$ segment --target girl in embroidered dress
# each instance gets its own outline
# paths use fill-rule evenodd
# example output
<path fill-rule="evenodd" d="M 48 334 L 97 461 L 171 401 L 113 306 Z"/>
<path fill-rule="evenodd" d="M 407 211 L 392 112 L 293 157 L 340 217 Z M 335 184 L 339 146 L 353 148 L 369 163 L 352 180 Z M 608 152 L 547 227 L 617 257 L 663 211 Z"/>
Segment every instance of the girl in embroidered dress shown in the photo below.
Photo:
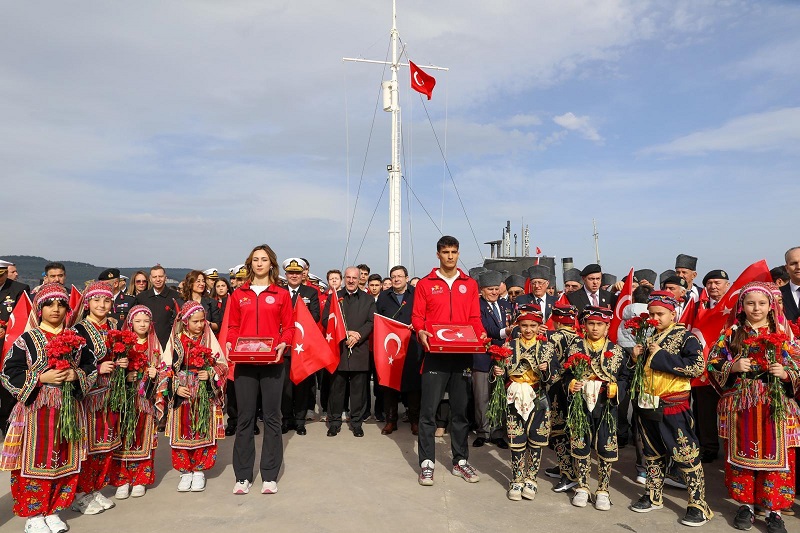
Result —
<path fill-rule="evenodd" d="M 126 379 L 132 399 L 128 405 L 132 408 L 125 413 L 122 419 L 121 429 L 122 446 L 114 452 L 110 476 L 111 484 L 117 488 L 115 498 L 122 499 L 144 496 L 147 486 L 155 482 L 154 461 L 154 453 L 158 443 L 156 421 L 163 416 L 165 408 L 164 396 L 155 394 L 159 388 L 159 369 L 161 358 L 161 349 L 152 323 L 152 312 L 144 305 L 136 305 L 130 310 L 123 329 L 135 332 L 138 338 L 135 348 L 136 361 L 130 360 Z"/>
<path fill-rule="evenodd" d="M 550 429 L 550 411 L 548 399 L 545 393 L 545 386 L 552 381 L 559 371 L 558 361 L 552 344 L 546 342 L 546 336 L 538 334 L 543 322 L 543 316 L 538 304 L 520 306 L 516 322 L 519 327 L 520 337 L 511 341 L 510 346 L 512 353 L 506 357 L 504 368 L 495 365 L 494 376 L 507 378 L 506 385 L 508 405 L 507 432 L 511 454 L 512 480 L 506 497 L 516 502 L 523 498 L 533 500 L 538 490 L 536 479 L 541 461 L 542 448 L 547 446 Z"/>
<path fill-rule="evenodd" d="M 223 422 L 224 386 L 227 375 L 227 363 L 217 340 L 209 328 L 203 307 L 199 302 L 189 301 L 184 304 L 177 318 L 162 358 L 163 363 L 171 369 L 172 380 L 166 434 L 170 439 L 173 467 L 181 472 L 180 481 L 177 490 L 181 492 L 200 492 L 206 489 L 205 471 L 213 467 L 216 460 L 217 447 L 216 440 L 225 437 Z M 190 366 L 190 360 L 199 347 L 210 349 L 213 365 L 202 369 Z M 207 392 L 209 410 L 203 409 L 202 403 Z M 160 393 L 165 393 L 163 385 Z"/>
<path fill-rule="evenodd" d="M 64 323 L 67 315 L 69 298 L 63 286 L 57 283 L 47 283 L 40 288 L 34 300 L 29 329 L 16 340 L 4 356 L 0 382 L 18 401 L 11 414 L 9 427 L 0 459 L 0 470 L 10 470 L 14 514 L 27 518 L 25 531 L 31 533 L 61 533 L 69 529 L 57 514 L 71 505 L 75 497 L 79 471 L 86 452 L 84 419 L 79 399 L 88 391 L 96 377 L 94 354 L 85 346 L 69 354 L 70 368 L 58 370 L 48 361 L 47 345 L 60 333 L 65 330 Z M 63 437 L 58 427 L 63 403 L 62 385 L 71 381 L 76 404 L 75 419 L 80 437 L 71 440 Z"/>
<path fill-rule="evenodd" d="M 800 389 L 797 346 L 783 333 L 771 284 L 755 282 L 743 286 L 736 307 L 735 323 L 725 330 L 710 355 L 709 376 L 723 392 L 718 408 L 720 437 L 726 440 L 727 458 L 725 466 L 725 481 L 731 498 L 741 504 L 734 521 L 735 528 L 749 530 L 755 518 L 753 506 L 757 504 L 766 509 L 768 514 L 766 519 L 769 533 L 784 533 L 786 529 L 779 510 L 791 507 L 795 496 L 795 448 L 800 446 L 800 412 L 793 397 Z"/>
<path fill-rule="evenodd" d="M 621 348 L 607 338 L 609 326 L 613 313 L 609 308 L 586 306 L 580 314 L 580 321 L 584 330 L 584 338 L 576 341 L 570 346 L 567 361 L 578 353 L 590 358 L 587 373 L 580 376 L 574 366 L 567 367 L 562 378 L 567 383 L 571 404 L 577 400 L 575 394 L 580 391 L 583 401 L 581 405 L 570 405 L 568 411 L 574 408 L 582 408 L 588 427 L 585 434 L 569 429 L 571 453 L 578 482 L 572 504 L 578 507 L 585 507 L 589 499 L 589 487 L 590 455 L 593 448 L 598 457 L 598 488 L 596 492 L 594 505 L 597 510 L 608 511 L 610 507 L 609 489 L 612 463 L 618 460 L 617 427 L 618 397 L 624 394 L 627 377 L 625 369 L 626 357 Z"/>
<path fill-rule="evenodd" d="M 125 368 L 128 364 L 126 358 L 115 362 L 111 353 L 106 346 L 106 337 L 109 331 L 117 328 L 116 319 L 107 318 L 112 308 L 113 294 L 111 286 L 105 282 L 94 282 L 87 287 L 83 295 L 83 308 L 88 311 L 86 317 L 75 325 L 75 329 L 85 339 L 90 350 L 95 354 L 98 376 L 94 385 L 85 397 L 83 402 L 87 420 L 87 435 L 88 457 L 81 469 L 76 496 L 72 509 L 87 515 L 92 515 L 100 513 L 115 506 L 114 502 L 101 494 L 100 490 L 110 483 L 109 475 L 112 459 L 112 452 L 121 445 L 119 430 L 119 413 L 109 410 L 108 405 L 110 394 L 111 375 L 117 367 Z"/>

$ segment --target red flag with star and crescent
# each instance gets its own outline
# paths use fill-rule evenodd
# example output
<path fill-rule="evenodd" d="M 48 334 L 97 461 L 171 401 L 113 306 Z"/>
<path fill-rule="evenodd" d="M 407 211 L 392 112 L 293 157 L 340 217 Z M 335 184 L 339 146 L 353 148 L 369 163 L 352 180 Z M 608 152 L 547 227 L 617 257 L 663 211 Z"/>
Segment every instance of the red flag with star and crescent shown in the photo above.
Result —
<path fill-rule="evenodd" d="M 322 368 L 328 368 L 334 363 L 338 364 L 338 357 L 334 355 L 302 298 L 298 298 L 294 310 L 294 317 L 295 331 L 292 343 L 291 352 L 290 379 L 296 385 Z"/>
<path fill-rule="evenodd" d="M 325 332 L 325 339 L 335 357 L 335 363 L 326 368 L 332 374 L 337 368 L 340 357 L 340 343 L 346 339 L 346 329 L 338 295 L 335 291 L 329 297 L 331 302 L 330 311 Z"/>
<path fill-rule="evenodd" d="M 741 290 L 746 284 L 755 281 L 771 281 L 771 277 L 767 263 L 762 259 L 746 268 L 733 283 L 713 309 L 699 308 L 691 331 L 697 336 L 704 348 L 704 357 L 707 364 L 708 355 L 712 347 L 726 327 L 729 321 L 733 320 L 737 301 Z M 706 371 L 702 376 L 692 379 L 692 386 L 701 386 L 709 384 Z"/>
<path fill-rule="evenodd" d="M 0 347 L 3 355 L 8 351 L 16 340 L 26 329 L 29 319 L 32 307 L 31 301 L 27 293 L 23 293 L 16 303 L 9 317 L 8 323 L 6 327 L 5 339 L 0 339 Z M 29 326 L 33 327 L 36 325 L 32 324 Z"/>
<path fill-rule="evenodd" d="M 432 96 L 432 92 L 435 86 L 436 82 L 434 77 L 426 73 L 411 61 L 409 61 L 410 68 L 411 86 L 416 91 L 426 95 L 428 100 L 431 100 Z"/>
<path fill-rule="evenodd" d="M 400 391 L 401 386 L 404 363 L 411 337 L 411 331 L 408 325 L 375 313 L 373 334 L 374 346 L 374 359 L 376 371 L 380 385 Z"/>
<path fill-rule="evenodd" d="M 618 338 L 619 328 L 623 321 L 622 316 L 624 309 L 632 303 L 634 268 L 632 267 L 618 296 L 614 310 L 614 314 L 610 324 L 608 336 L 611 341 L 616 343 Z"/>

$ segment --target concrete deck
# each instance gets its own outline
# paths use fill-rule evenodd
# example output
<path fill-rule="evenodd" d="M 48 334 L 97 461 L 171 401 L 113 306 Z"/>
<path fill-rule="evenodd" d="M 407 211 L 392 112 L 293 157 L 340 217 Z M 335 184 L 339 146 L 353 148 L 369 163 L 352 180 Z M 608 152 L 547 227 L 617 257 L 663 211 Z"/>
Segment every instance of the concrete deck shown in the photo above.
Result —
<path fill-rule="evenodd" d="M 234 496 L 231 492 L 235 480 L 230 462 L 233 438 L 221 440 L 217 466 L 208 473 L 207 491 L 200 493 L 176 493 L 178 473 L 171 468 L 168 442 L 162 437 L 156 456 L 157 483 L 141 498 L 118 501 L 115 508 L 96 516 L 83 516 L 69 510 L 61 514 L 73 531 L 90 533 L 164 531 L 178 527 L 184 532 L 245 531 L 382 532 L 437 531 L 460 532 L 591 530 L 595 533 L 608 532 L 662 533 L 691 531 L 677 521 L 685 512 L 685 491 L 667 487 L 665 509 L 646 514 L 636 514 L 626 507 L 643 493 L 643 487 L 633 482 L 635 455 L 631 445 L 621 451 L 621 458 L 612 475 L 612 510 L 604 513 L 589 507 L 581 509 L 571 506 L 568 495 L 551 492 L 554 481 L 539 472 L 539 496 L 533 501 L 510 502 L 505 496 L 509 473 L 509 452 L 489 445 L 479 449 L 470 448 L 470 461 L 481 473 L 481 482 L 472 485 L 450 474 L 449 436 L 437 440 L 437 462 L 434 487 L 420 487 L 417 482 L 416 438 L 411 435 L 408 423 L 390 437 L 379 434 L 382 424 L 366 423 L 364 438 L 357 439 L 345 428 L 336 438 L 327 438 L 324 422 L 308 422 L 308 436 L 297 436 L 293 431 L 284 436 L 285 458 L 277 495 L 260 495 L 260 478 L 248 496 Z M 701 529 L 707 532 L 731 532 L 736 505 L 726 497 L 720 460 L 706 467 L 708 499 L 717 516 Z M 24 520 L 13 516 L 8 471 L 0 474 L 0 531 L 23 531 Z M 788 531 L 800 531 L 800 518 L 785 516 Z M 542 469 L 553 465 L 554 452 L 545 450 Z M 766 531 L 763 519 L 758 520 L 752 531 Z M 114 489 L 108 486 L 103 492 L 113 498 Z M 255 444 L 260 448 L 260 435 Z"/>

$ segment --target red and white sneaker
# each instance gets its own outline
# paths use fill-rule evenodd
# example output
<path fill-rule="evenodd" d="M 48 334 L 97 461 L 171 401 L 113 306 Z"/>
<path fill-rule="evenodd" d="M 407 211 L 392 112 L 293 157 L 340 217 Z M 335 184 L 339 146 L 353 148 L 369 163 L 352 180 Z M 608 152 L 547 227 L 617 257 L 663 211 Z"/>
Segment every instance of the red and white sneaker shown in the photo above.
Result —
<path fill-rule="evenodd" d="M 470 483 L 475 483 L 480 481 L 480 477 L 476 470 L 469 464 L 466 460 L 462 459 L 453 467 L 452 474 L 462 478 L 466 481 Z"/>

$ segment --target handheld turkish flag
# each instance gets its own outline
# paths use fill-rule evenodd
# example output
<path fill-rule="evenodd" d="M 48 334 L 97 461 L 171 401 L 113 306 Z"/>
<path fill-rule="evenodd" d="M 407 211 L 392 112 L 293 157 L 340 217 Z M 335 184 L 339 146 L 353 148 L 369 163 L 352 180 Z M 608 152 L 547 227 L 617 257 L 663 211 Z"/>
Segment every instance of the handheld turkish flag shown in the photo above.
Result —
<path fill-rule="evenodd" d="M 619 328 L 623 321 L 622 316 L 624 309 L 632 303 L 634 269 L 631 268 L 618 297 L 616 305 L 614 310 L 614 314 L 610 324 L 608 336 L 611 341 L 615 343 L 617 342 Z"/>
<path fill-rule="evenodd" d="M 407 325 L 379 314 L 375 314 L 373 335 L 374 343 L 374 359 L 376 371 L 380 384 L 399 391 L 401 386 L 404 363 L 411 337 L 411 331 Z"/>
<path fill-rule="evenodd" d="M 330 367 L 325 368 L 332 374 L 336 369 L 338 365 L 340 357 L 340 343 L 346 339 L 346 329 L 337 293 L 333 290 L 329 297 L 331 304 L 325 334 L 325 339 L 335 358 Z"/>
<path fill-rule="evenodd" d="M 333 362 L 338 360 L 331 351 L 322 334 L 303 300 L 298 298 L 294 311 L 295 331 L 292 346 L 290 373 L 290 379 L 296 385 L 322 368 L 328 368 Z"/>
<path fill-rule="evenodd" d="M 694 322 L 696 317 L 698 306 L 697 302 L 691 297 L 686 304 L 683 311 L 680 316 L 678 322 L 682 324 L 691 331 Z"/>
<path fill-rule="evenodd" d="M 413 62 L 409 61 L 410 68 L 411 86 L 416 91 L 426 95 L 428 100 L 431 100 L 432 96 L 432 92 L 435 86 L 436 81 L 434 77 L 426 73 L 417 66 Z"/>
<path fill-rule="evenodd" d="M 554 306 L 563 305 L 570 305 L 569 301 L 567 297 L 566 293 L 562 293 L 556 302 Z M 555 330 L 555 324 L 553 318 L 552 309 L 551 313 L 545 324 L 545 328 L 549 331 Z M 577 322 L 575 325 L 577 329 Z"/>
<path fill-rule="evenodd" d="M 21 298 L 17 301 L 9 318 L 4 339 L 4 343 L 0 343 L 0 348 L 2 348 L 2 354 L 9 350 L 18 337 L 26 330 L 32 307 L 31 301 L 27 293 L 23 293 Z"/>
<path fill-rule="evenodd" d="M 766 261 L 762 259 L 746 268 L 719 301 L 713 309 L 698 308 L 691 332 L 697 336 L 704 348 L 704 357 L 707 363 L 708 355 L 712 347 L 728 324 L 735 319 L 734 313 L 739 294 L 745 284 L 755 281 L 771 281 L 771 276 Z M 692 379 L 692 386 L 700 386 L 709 384 L 706 371 L 702 376 Z"/>
<path fill-rule="evenodd" d="M 536 254 L 539 255 L 542 253 L 541 249 L 537 245 L 536 250 Z"/>

